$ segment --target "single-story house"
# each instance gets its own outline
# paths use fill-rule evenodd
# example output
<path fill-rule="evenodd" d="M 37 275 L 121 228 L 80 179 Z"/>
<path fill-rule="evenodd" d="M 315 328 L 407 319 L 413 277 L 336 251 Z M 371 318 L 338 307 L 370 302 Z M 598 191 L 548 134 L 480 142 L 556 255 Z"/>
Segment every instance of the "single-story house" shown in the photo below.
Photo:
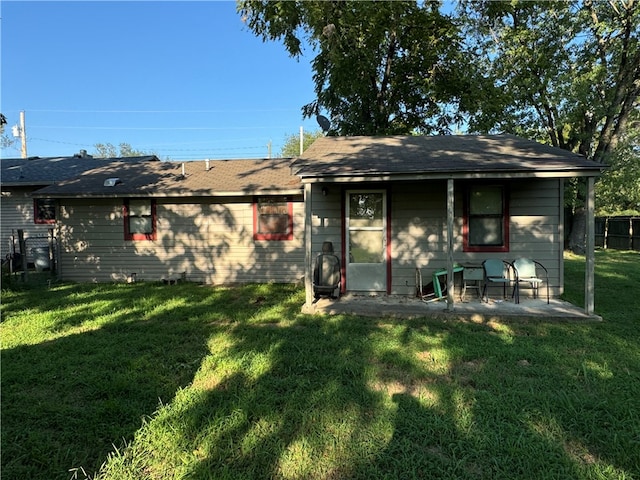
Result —
<path fill-rule="evenodd" d="M 304 205 L 300 178 L 291 174 L 289 159 L 233 160 L 112 164 L 91 170 L 78 177 L 38 191 L 34 197 L 56 199 L 58 207 L 59 274 L 62 279 L 89 282 L 122 281 L 127 279 L 148 280 L 176 280 L 185 278 L 191 281 L 215 284 L 259 282 L 301 282 L 304 276 Z"/>
<path fill-rule="evenodd" d="M 11 237 L 19 230 L 23 230 L 25 238 L 43 237 L 47 235 L 48 230 L 54 226 L 56 221 L 56 208 L 52 199 L 32 197 L 32 193 L 37 190 L 77 176 L 86 171 L 109 163 L 118 162 L 136 163 L 160 160 L 153 155 L 147 156 L 120 158 L 95 158 L 83 151 L 72 156 L 50 157 L 6 158 L 0 159 L 0 178 L 1 200 L 0 223 L 0 254 L 3 260 L 10 251 Z"/>
<path fill-rule="evenodd" d="M 479 264 L 487 258 L 499 258 L 509 261 L 521 256 L 536 260 L 547 266 L 552 297 L 563 293 L 564 180 L 573 177 L 589 177 L 590 238 L 593 245 L 593 179 L 600 175 L 601 165 L 576 154 L 511 135 L 470 136 L 453 136 L 324 137 L 316 141 L 292 165 L 293 172 L 300 177 L 305 189 L 307 274 L 306 281 L 307 303 L 312 302 L 311 266 L 315 255 L 320 252 L 323 242 L 330 241 L 342 260 L 342 288 L 346 291 L 371 292 L 411 296 L 415 291 L 415 268 L 424 270 L 428 278 L 436 270 L 447 269 L 448 289 L 453 290 L 454 264 Z M 593 310 L 593 246 L 587 264 L 587 288 L 591 289 L 586 310 Z M 451 308 L 454 296 L 447 297 Z"/>
<path fill-rule="evenodd" d="M 183 276 L 191 280 L 212 283 L 263 282 L 295 282 L 304 278 L 307 304 L 313 303 L 312 269 L 324 242 L 331 242 L 342 264 L 342 292 L 393 295 L 416 295 L 416 268 L 428 278 L 437 270 L 447 269 L 447 286 L 453 290 L 454 264 L 479 264 L 488 257 L 511 261 L 525 255 L 547 266 L 552 297 L 563 292 L 564 180 L 573 177 L 588 177 L 589 237 L 593 238 L 593 181 L 603 166 L 572 153 L 510 135 L 466 136 L 325 137 L 318 140 L 297 159 L 233 160 L 177 163 L 171 162 L 103 166 L 34 193 L 36 199 L 57 199 L 60 248 L 60 274 L 63 279 L 83 281 L 112 281 L 135 277 L 152 280 Z M 587 258 L 587 311 L 593 310 L 593 245 Z"/>

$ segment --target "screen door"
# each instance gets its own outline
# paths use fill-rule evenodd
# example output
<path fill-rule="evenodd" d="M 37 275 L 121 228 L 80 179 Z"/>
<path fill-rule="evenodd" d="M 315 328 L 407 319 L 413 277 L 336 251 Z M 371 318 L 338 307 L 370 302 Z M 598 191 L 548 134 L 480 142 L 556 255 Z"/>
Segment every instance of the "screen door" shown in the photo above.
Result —
<path fill-rule="evenodd" d="M 346 286 L 349 291 L 378 292 L 386 292 L 386 271 L 387 267 L 386 250 L 386 192 L 379 190 L 371 191 L 346 191 L 346 243 L 347 247 Z"/>

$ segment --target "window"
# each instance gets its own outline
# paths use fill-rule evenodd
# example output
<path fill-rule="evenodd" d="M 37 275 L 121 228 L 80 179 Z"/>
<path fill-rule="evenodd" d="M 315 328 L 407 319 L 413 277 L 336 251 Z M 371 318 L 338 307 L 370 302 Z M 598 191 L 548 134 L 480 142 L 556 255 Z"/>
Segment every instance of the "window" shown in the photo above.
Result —
<path fill-rule="evenodd" d="M 139 241 L 140 240 L 156 240 L 156 204 L 155 200 L 149 199 L 131 199 L 126 201 L 123 208 L 124 214 L 124 220 L 125 240 Z"/>
<path fill-rule="evenodd" d="M 479 185 L 468 188 L 465 204 L 465 211 L 463 237 L 465 251 L 496 252 L 505 252 L 509 250 L 509 223 L 507 199 L 504 185 Z"/>
<path fill-rule="evenodd" d="M 293 237 L 293 210 L 292 203 L 285 197 L 272 196 L 274 197 L 258 197 L 254 202 L 254 240 L 291 240 Z"/>
<path fill-rule="evenodd" d="M 51 224 L 55 223 L 56 219 L 56 204 L 55 200 L 51 199 L 34 199 L 34 223 L 39 224 Z"/>

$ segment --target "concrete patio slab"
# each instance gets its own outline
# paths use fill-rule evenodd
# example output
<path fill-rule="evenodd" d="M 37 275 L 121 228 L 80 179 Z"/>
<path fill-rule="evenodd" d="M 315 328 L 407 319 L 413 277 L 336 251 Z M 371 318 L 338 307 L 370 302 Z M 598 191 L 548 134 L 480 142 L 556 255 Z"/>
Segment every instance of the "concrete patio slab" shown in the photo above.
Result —
<path fill-rule="evenodd" d="M 464 302 L 456 301 L 453 311 L 447 311 L 446 299 L 426 302 L 417 297 L 377 295 L 358 295 L 348 294 L 338 299 L 321 298 L 310 305 L 305 304 L 302 309 L 302 313 L 331 315 L 348 314 L 367 316 L 401 318 L 419 318 L 423 317 L 447 319 L 458 319 L 480 322 L 514 320 L 525 321 L 603 321 L 599 315 L 587 315 L 583 309 L 572 304 L 558 299 L 552 299 L 548 305 L 545 299 L 523 299 L 517 304 L 512 300 L 502 300 L 490 299 L 488 303 L 478 298 L 468 298 Z"/>

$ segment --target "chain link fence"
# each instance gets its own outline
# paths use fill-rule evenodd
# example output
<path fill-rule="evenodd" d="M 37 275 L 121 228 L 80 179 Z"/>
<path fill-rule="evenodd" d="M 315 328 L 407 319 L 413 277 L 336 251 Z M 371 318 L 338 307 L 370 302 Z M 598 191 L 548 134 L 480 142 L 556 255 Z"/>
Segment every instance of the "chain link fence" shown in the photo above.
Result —
<path fill-rule="evenodd" d="M 2 261 L 3 269 L 9 273 L 26 272 L 34 270 L 38 272 L 49 271 L 53 274 L 56 270 L 58 250 L 57 238 L 53 235 L 53 230 L 49 230 L 47 234 L 38 234 L 25 236 L 23 231 L 17 230 L 12 233 L 8 238 L 9 248 L 9 252 Z"/>

